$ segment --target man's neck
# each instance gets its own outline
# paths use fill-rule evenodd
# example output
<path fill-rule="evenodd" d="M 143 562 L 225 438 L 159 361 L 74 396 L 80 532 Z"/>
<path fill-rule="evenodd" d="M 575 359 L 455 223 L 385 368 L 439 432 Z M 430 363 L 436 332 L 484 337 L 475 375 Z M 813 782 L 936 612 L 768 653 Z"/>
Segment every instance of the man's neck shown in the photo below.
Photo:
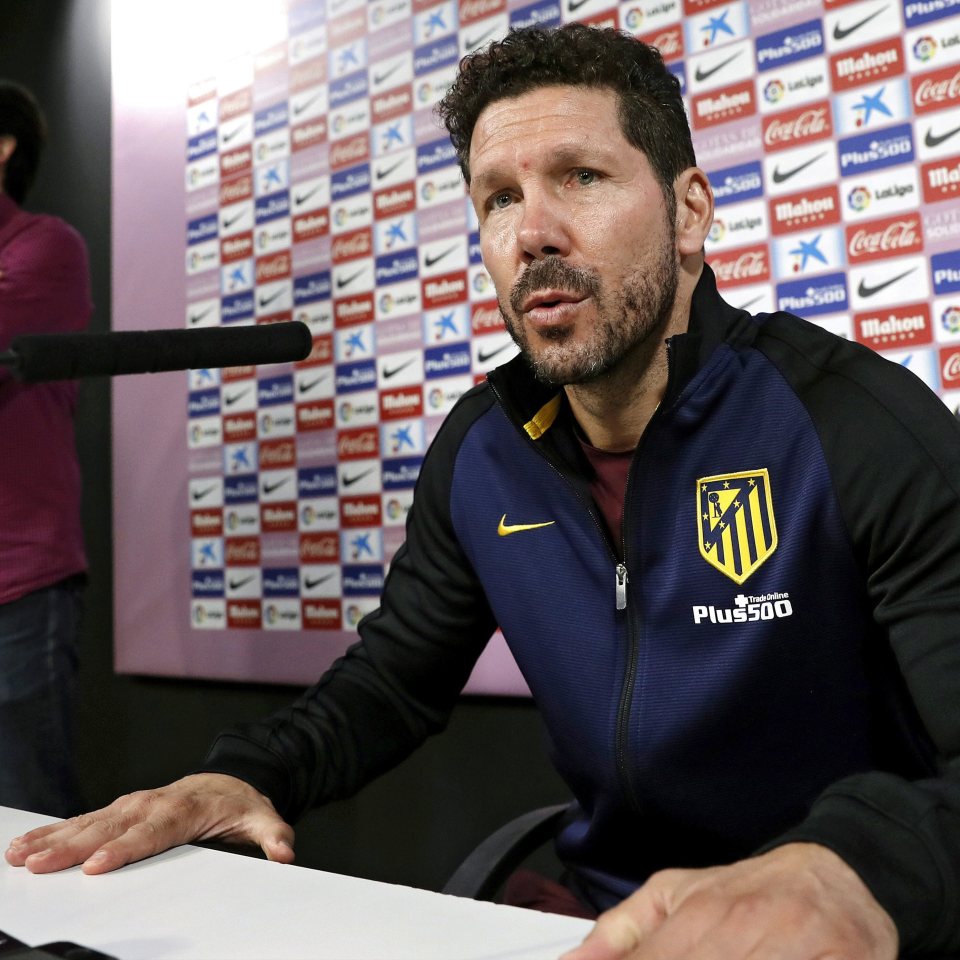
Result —
<path fill-rule="evenodd" d="M 637 346 L 603 377 L 588 383 L 566 385 L 564 389 L 574 416 L 586 439 L 593 447 L 609 452 L 623 452 L 634 449 L 665 394 L 668 380 L 668 357 L 666 341 L 669 337 L 686 331 L 689 323 L 691 295 L 680 289 L 668 320 L 645 341 Z"/>

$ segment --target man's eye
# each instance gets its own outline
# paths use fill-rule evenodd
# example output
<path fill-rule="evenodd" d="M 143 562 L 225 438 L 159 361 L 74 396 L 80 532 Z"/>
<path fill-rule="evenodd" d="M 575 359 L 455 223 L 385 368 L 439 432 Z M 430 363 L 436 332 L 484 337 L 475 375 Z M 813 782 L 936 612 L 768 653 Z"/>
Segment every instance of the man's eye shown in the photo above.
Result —
<path fill-rule="evenodd" d="M 596 172 L 591 170 L 580 170 L 576 172 L 577 182 L 582 185 L 588 185 L 596 182 L 597 178 Z"/>
<path fill-rule="evenodd" d="M 511 195 L 505 191 L 492 196 L 490 202 L 490 209 L 503 209 L 509 206 L 512 201 Z"/>

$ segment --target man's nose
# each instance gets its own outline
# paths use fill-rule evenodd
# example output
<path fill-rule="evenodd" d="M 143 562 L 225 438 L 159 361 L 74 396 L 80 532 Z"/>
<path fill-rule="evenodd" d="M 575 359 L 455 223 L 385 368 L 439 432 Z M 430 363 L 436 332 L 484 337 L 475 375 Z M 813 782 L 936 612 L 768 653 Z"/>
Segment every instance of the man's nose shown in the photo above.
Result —
<path fill-rule="evenodd" d="M 517 228 L 517 240 L 522 252 L 523 258 L 529 262 L 551 256 L 566 256 L 570 250 L 569 226 L 559 200 L 546 194 L 528 190 L 523 197 L 522 212 Z"/>

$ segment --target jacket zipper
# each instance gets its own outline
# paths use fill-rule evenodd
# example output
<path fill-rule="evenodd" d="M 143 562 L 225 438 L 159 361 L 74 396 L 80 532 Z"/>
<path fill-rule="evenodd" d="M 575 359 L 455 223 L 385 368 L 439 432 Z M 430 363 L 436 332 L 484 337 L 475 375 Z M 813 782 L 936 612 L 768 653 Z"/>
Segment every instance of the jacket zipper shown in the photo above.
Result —
<path fill-rule="evenodd" d="M 639 643 L 632 625 L 632 618 L 627 614 L 626 623 L 628 643 L 627 663 L 620 696 L 615 737 L 615 761 L 622 792 L 629 806 L 636 812 L 640 812 L 640 807 L 630 783 L 627 759 L 627 746 L 629 730 L 629 719 L 636 678 L 636 666 Z M 597 518 L 576 487 L 563 473 L 541 448 L 533 445 L 535 450 L 556 473 L 568 484 L 591 518 L 608 550 L 614 563 L 615 571 L 615 602 L 617 611 L 625 611 L 627 604 L 627 587 L 629 580 L 626 550 L 626 538 L 623 531 L 629 502 L 628 496 L 630 481 L 629 474 L 624 495 L 624 521 L 621 531 L 621 553 L 623 560 L 619 559 L 610 544 L 609 537 Z M 498 402 L 503 410 L 507 409 L 496 385 L 488 381 Z M 672 354 L 668 344 L 668 366 L 672 368 Z M 528 439 L 521 429 L 514 424 L 522 436 Z M 659 410 L 659 404 L 651 419 Z"/>

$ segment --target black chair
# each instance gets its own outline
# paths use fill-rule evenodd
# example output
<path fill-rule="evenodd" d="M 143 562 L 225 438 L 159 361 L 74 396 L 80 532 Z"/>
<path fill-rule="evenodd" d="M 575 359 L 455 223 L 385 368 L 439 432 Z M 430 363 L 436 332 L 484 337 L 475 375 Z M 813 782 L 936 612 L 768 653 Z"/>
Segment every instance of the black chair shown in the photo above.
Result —
<path fill-rule="evenodd" d="M 568 804 L 558 804 L 533 810 L 516 817 L 485 839 L 466 858 L 446 883 L 441 892 L 446 894 L 480 900 L 492 900 L 509 875 L 532 853 L 555 835 L 562 817 L 568 810 Z"/>

